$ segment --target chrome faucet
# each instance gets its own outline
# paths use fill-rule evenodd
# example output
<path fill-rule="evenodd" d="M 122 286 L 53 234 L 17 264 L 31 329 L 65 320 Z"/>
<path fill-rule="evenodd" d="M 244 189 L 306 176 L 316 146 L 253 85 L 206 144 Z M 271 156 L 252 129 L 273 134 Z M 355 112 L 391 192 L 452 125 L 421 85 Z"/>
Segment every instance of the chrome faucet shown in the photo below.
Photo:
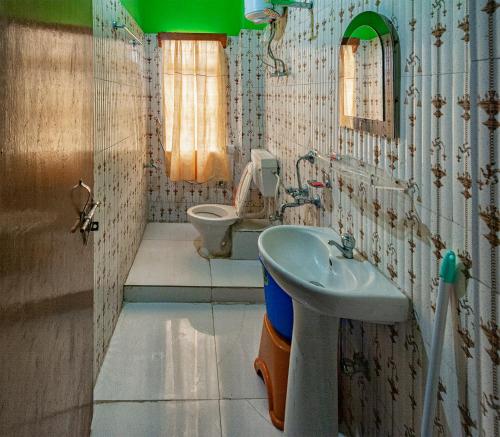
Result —
<path fill-rule="evenodd" d="M 294 202 L 286 202 L 282 204 L 274 217 L 272 215 L 271 220 L 278 220 L 283 223 L 284 212 L 288 208 L 292 208 L 301 206 L 307 204 L 311 204 L 319 208 L 321 207 L 321 200 L 318 195 L 310 196 L 310 191 L 308 187 L 303 185 L 300 172 L 300 164 L 302 161 L 306 161 L 313 165 L 316 161 L 317 153 L 313 150 L 302 156 L 300 156 L 296 162 L 296 174 L 298 187 L 289 187 L 285 189 L 286 193 L 294 198 Z M 308 180 L 308 184 L 316 188 L 320 188 L 311 184 Z"/>
<path fill-rule="evenodd" d="M 281 205 L 279 211 L 273 219 L 283 222 L 285 209 L 297 207 L 307 204 L 311 204 L 319 208 L 321 207 L 321 202 L 320 197 L 316 195 L 312 197 L 306 197 L 298 196 L 294 198 L 294 202 L 286 202 Z"/>
<path fill-rule="evenodd" d="M 349 233 L 345 233 L 341 235 L 342 245 L 333 240 L 329 240 L 328 243 L 329 245 L 337 247 L 345 258 L 349 259 L 353 259 L 353 253 L 355 246 L 356 241 L 353 235 Z"/>
<path fill-rule="evenodd" d="M 300 165 L 301 161 L 306 161 L 311 164 L 315 164 L 316 154 L 314 151 L 310 151 L 305 155 L 301 156 L 296 162 L 296 173 L 298 188 L 291 188 L 287 189 L 287 193 L 293 197 L 302 196 L 308 196 L 309 192 L 308 188 L 303 186 L 301 178 L 300 169 Z"/>

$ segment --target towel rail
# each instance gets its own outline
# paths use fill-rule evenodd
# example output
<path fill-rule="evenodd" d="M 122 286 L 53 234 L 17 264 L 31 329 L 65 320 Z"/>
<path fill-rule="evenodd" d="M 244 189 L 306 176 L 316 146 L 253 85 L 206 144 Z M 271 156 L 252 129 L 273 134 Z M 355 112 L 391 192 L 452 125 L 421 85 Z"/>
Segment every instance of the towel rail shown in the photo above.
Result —
<path fill-rule="evenodd" d="M 125 30 L 134 40 L 130 42 L 134 45 L 138 44 L 139 45 L 143 45 L 142 41 L 132 32 L 128 28 L 127 26 L 123 24 L 119 24 L 117 21 L 113 21 L 112 25 L 114 30 L 121 29 Z"/>

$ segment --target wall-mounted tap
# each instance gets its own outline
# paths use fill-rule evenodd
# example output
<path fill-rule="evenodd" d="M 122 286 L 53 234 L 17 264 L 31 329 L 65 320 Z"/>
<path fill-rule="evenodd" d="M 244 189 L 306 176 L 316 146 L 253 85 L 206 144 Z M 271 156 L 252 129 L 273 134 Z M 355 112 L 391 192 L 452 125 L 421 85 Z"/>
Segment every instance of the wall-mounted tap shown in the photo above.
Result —
<path fill-rule="evenodd" d="M 300 172 L 300 162 L 303 161 L 307 161 L 312 164 L 316 163 L 315 162 L 316 154 L 314 151 L 310 151 L 305 155 L 301 156 L 296 162 L 296 171 L 297 177 L 298 189 L 300 192 L 304 192 L 304 195 L 308 195 L 309 192 L 308 189 L 303 187 L 302 184 Z"/>
<path fill-rule="evenodd" d="M 345 233 L 341 235 L 342 246 L 334 240 L 329 240 L 328 243 L 329 245 L 337 247 L 345 258 L 352 259 L 356 241 L 353 235 L 349 233 Z"/>
<path fill-rule="evenodd" d="M 321 202 L 320 197 L 316 195 L 312 197 L 296 197 L 294 202 L 286 202 L 281 205 L 279 210 L 276 215 L 273 219 L 282 222 L 284 217 L 284 213 L 286 209 L 298 207 L 307 204 L 311 204 L 319 208 L 321 207 Z"/>
<path fill-rule="evenodd" d="M 290 187 L 286 188 L 286 193 L 290 195 L 295 198 L 302 197 L 309 197 L 309 189 L 303 186 L 300 171 L 300 165 L 301 161 L 307 161 L 312 164 L 315 164 L 316 152 L 311 151 L 306 154 L 298 158 L 295 165 L 296 169 L 296 173 L 298 188 Z"/>
<path fill-rule="evenodd" d="M 300 156 L 296 162 L 296 171 L 298 187 L 289 187 L 285 189 L 286 193 L 294 198 L 294 202 L 286 202 L 281 205 L 279 210 L 273 218 L 282 222 L 285 210 L 289 208 L 298 207 L 307 204 L 312 204 L 319 208 L 321 207 L 321 198 L 317 195 L 310 197 L 310 192 L 308 187 L 303 185 L 302 182 L 300 172 L 300 165 L 301 161 L 307 161 L 314 165 L 317 155 L 316 151 L 309 151 L 306 155 Z M 315 187 L 312 180 L 310 186 Z"/>

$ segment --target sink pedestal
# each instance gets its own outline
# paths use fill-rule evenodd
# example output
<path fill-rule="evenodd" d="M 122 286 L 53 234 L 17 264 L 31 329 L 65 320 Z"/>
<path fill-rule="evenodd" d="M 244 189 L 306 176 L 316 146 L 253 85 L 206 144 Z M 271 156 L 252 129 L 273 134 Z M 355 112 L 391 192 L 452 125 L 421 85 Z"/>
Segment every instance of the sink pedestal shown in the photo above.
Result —
<path fill-rule="evenodd" d="M 288 383 L 285 419 L 285 432 L 288 437 L 302 437 L 306 436 L 323 437 L 338 437 L 338 386 L 337 363 L 337 351 L 339 331 L 339 319 L 321 314 L 310 309 L 294 299 L 293 303 L 294 313 L 294 322 Z"/>
<path fill-rule="evenodd" d="M 331 240 L 341 245 L 339 236 L 330 228 L 286 225 L 267 228 L 259 238 L 258 244 L 260 257 L 267 270 L 279 285 L 293 300 L 294 320 L 285 415 L 285 430 L 287 437 L 338 437 L 338 399 L 337 350 L 340 318 L 390 324 L 407 320 L 409 312 L 409 299 L 373 265 L 357 254 L 353 259 L 344 258 L 329 244 Z"/>

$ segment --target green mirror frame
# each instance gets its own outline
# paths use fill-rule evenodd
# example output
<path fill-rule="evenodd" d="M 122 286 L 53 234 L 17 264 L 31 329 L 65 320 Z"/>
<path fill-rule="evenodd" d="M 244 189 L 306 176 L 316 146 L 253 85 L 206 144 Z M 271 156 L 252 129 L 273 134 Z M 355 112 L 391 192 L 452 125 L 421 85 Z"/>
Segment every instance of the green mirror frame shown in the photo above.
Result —
<path fill-rule="evenodd" d="M 341 46 L 348 45 L 351 38 L 370 39 L 376 36 L 380 39 L 382 50 L 383 79 L 382 83 L 383 101 L 383 120 L 379 120 L 355 117 L 344 114 L 344 109 L 339 97 L 339 120 L 340 126 L 349 128 L 354 130 L 367 132 L 374 135 L 392 139 L 398 137 L 399 119 L 399 100 L 400 64 L 399 42 L 396 31 L 390 20 L 382 15 L 368 10 L 358 15 L 351 21 L 343 35 Z M 342 50 L 339 50 L 339 96 L 342 95 L 343 79 L 344 75 L 343 70 Z"/>

